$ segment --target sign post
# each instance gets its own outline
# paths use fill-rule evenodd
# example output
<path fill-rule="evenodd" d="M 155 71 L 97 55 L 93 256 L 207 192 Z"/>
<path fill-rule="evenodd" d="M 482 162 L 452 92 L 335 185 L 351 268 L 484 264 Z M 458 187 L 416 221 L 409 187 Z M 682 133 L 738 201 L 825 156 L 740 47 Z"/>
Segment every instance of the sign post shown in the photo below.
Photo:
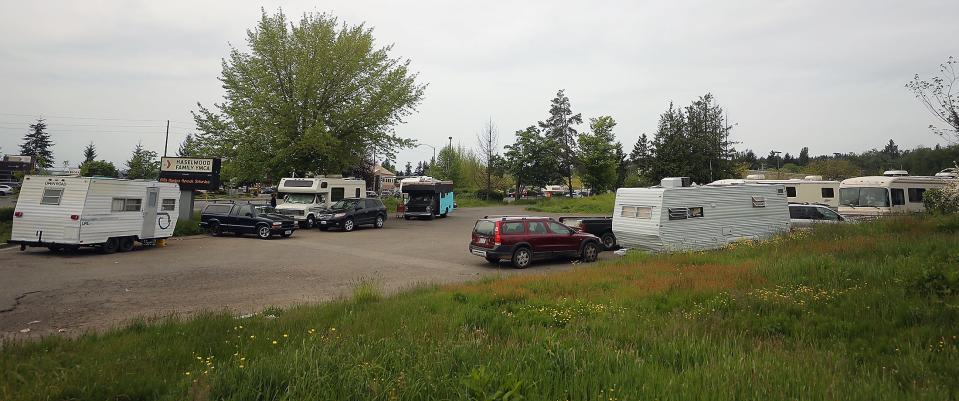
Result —
<path fill-rule="evenodd" d="M 220 170 L 221 160 L 217 158 L 162 157 L 161 161 L 159 181 L 179 184 L 181 190 L 179 219 L 191 219 L 194 211 L 194 190 L 214 190 L 220 187 Z"/>

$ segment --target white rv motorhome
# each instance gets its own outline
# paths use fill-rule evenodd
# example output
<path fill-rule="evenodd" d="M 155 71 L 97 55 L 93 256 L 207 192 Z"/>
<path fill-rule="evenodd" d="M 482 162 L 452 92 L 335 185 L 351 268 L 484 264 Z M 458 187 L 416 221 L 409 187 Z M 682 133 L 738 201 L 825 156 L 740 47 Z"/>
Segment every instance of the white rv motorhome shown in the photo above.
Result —
<path fill-rule="evenodd" d="M 28 246 L 44 246 L 52 250 L 73 249 L 83 246 L 96 246 L 106 253 L 132 250 L 136 240 L 145 245 L 154 245 L 156 240 L 172 236 L 177 222 L 180 194 L 179 185 L 147 180 L 132 180 L 90 177 L 29 176 L 24 179 L 14 214 L 10 243 L 21 245 L 21 251 Z"/>
<path fill-rule="evenodd" d="M 785 187 L 786 195 L 789 202 L 801 203 L 820 204 L 828 206 L 836 210 L 839 206 L 839 192 L 840 182 L 832 180 L 823 180 L 821 176 L 807 176 L 801 179 L 766 180 L 761 174 L 756 176 L 751 176 L 746 179 L 726 179 L 716 181 L 708 185 L 755 184 L 780 184 Z"/>
<path fill-rule="evenodd" d="M 290 216 L 298 223 L 301 228 L 312 228 L 316 226 L 316 216 L 318 211 L 328 208 L 331 204 L 344 198 L 366 198 L 366 184 L 364 180 L 351 178 L 329 177 L 320 176 L 313 178 L 282 178 L 276 191 L 283 194 L 284 203 L 277 205 L 276 209 L 278 213 Z"/>
<path fill-rule="evenodd" d="M 790 230 L 790 217 L 783 185 L 751 184 L 690 186 L 687 179 L 665 178 L 660 186 L 647 188 L 621 188 L 617 190 L 612 225 L 612 230 L 621 246 L 657 252 L 712 249 L 740 240 L 749 239 L 764 239 Z"/>
<path fill-rule="evenodd" d="M 957 181 L 949 177 L 910 176 L 898 174 L 890 175 L 859 177 L 843 180 L 840 185 L 840 201 L 839 212 L 844 215 L 859 216 L 879 216 L 894 213 L 908 213 L 924 211 L 923 195 L 926 190 L 936 188 L 942 188 Z"/>

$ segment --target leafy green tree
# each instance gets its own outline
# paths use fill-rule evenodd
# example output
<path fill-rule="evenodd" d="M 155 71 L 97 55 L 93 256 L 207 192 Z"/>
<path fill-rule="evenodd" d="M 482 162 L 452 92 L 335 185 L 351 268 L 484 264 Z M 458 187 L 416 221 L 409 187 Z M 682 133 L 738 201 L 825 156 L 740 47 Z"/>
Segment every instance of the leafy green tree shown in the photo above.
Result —
<path fill-rule="evenodd" d="M 497 163 L 499 159 L 498 150 L 498 133 L 495 125 L 491 119 L 482 133 L 477 135 L 477 141 L 479 146 L 481 161 L 483 164 L 483 175 L 484 187 L 483 198 L 485 199 L 493 193 L 494 177 L 500 168 L 498 168 Z"/>
<path fill-rule="evenodd" d="M 584 122 L 580 113 L 573 114 L 569 99 L 561 88 L 551 102 L 548 119 L 538 123 L 547 141 L 552 144 L 550 153 L 558 160 L 559 176 L 565 178 L 571 195 L 573 191 L 573 181 L 574 169 L 576 165 L 577 143 L 578 132 L 575 126 Z"/>
<path fill-rule="evenodd" d="M 86 163 L 94 161 L 97 155 L 93 142 L 90 142 L 84 149 L 83 153 L 84 159 L 84 163 Z"/>
<path fill-rule="evenodd" d="M 141 143 L 138 143 L 135 148 L 131 157 L 126 163 L 127 170 L 126 177 L 130 179 L 157 179 L 159 172 L 159 164 L 157 152 L 144 149 Z"/>
<path fill-rule="evenodd" d="M 98 176 L 99 177 L 118 177 L 118 171 L 113 163 L 103 160 L 92 160 L 86 161 L 80 166 L 80 172 L 81 176 L 88 177 Z"/>
<path fill-rule="evenodd" d="M 370 28 L 360 25 L 348 25 L 327 14 L 306 14 L 297 22 L 288 21 L 282 11 L 270 16 L 264 11 L 257 26 L 247 32 L 248 53 L 233 47 L 223 63 L 220 80 L 226 92 L 223 100 L 214 111 L 200 105 L 194 116 L 199 132 L 196 139 L 212 150 L 203 153 L 224 158 L 224 170 L 232 170 L 240 180 L 258 180 L 268 176 L 303 175 L 314 173 L 335 173 L 360 167 L 370 154 L 382 155 L 386 159 L 393 159 L 398 148 L 409 146 L 412 142 L 394 135 L 393 127 L 413 112 L 422 99 L 425 86 L 416 82 L 417 75 L 409 70 L 409 61 L 390 56 L 391 46 L 377 46 Z"/>
<path fill-rule="evenodd" d="M 32 157 L 34 166 L 43 169 L 50 169 L 53 165 L 53 156 L 51 148 L 53 144 L 48 133 L 46 131 L 47 126 L 43 119 L 39 119 L 36 123 L 29 126 L 31 131 L 24 136 L 23 143 L 20 148 L 20 154 Z"/>
<path fill-rule="evenodd" d="M 455 185 L 463 185 L 460 183 L 461 175 L 461 168 L 462 150 L 449 146 L 447 146 L 440 150 L 436 163 L 429 167 L 428 174 L 433 177 L 439 179 L 453 181 Z"/>
<path fill-rule="evenodd" d="M 381 167 L 392 172 L 396 173 L 395 166 L 393 166 L 391 162 L 388 160 L 383 160 L 381 163 Z"/>
<path fill-rule="evenodd" d="M 617 156 L 617 145 L 613 131 L 616 124 L 615 120 L 610 115 L 590 119 L 591 133 L 583 133 L 578 136 L 578 167 L 579 175 L 585 187 L 592 189 L 596 193 L 602 193 L 613 189 L 616 183 L 619 160 Z"/>
<path fill-rule="evenodd" d="M 537 188 L 543 188 L 558 178 L 558 160 L 551 156 L 551 143 L 539 132 L 535 126 L 531 126 L 523 130 L 517 131 L 515 142 L 504 147 L 506 151 L 504 155 L 506 167 L 515 180 L 517 198 L 521 197 L 523 187 L 528 185 Z"/>
<path fill-rule="evenodd" d="M 209 151 L 209 149 L 204 149 L 204 148 L 196 136 L 191 133 L 187 135 L 183 142 L 180 145 L 178 149 L 177 156 L 182 157 L 200 157 L 206 155 L 205 151 Z"/>

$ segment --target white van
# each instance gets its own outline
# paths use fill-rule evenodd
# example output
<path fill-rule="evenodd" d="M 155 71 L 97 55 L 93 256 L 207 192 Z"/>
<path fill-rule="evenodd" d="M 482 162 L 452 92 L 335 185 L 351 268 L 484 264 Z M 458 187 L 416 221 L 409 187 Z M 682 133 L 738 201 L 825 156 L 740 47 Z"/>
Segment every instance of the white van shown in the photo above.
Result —
<path fill-rule="evenodd" d="M 716 181 L 708 185 L 721 185 L 744 184 L 748 183 L 755 184 L 782 184 L 785 188 L 786 194 L 788 202 L 800 203 L 819 204 L 828 206 L 834 209 L 839 208 L 839 194 L 840 182 L 832 180 L 823 180 L 821 176 L 807 176 L 801 179 L 768 180 L 760 177 L 754 177 L 754 179 L 726 179 Z"/>
<path fill-rule="evenodd" d="M 298 223 L 301 228 L 312 228 L 316 226 L 316 216 L 318 211 L 328 208 L 331 204 L 345 198 L 366 198 L 366 184 L 364 180 L 352 178 L 330 177 L 319 176 L 314 178 L 282 178 L 276 192 L 283 195 L 284 203 L 277 205 L 276 209 L 278 213 L 292 217 Z"/>
<path fill-rule="evenodd" d="M 877 216 L 895 213 L 911 213 L 924 211 L 923 194 L 927 189 L 941 188 L 956 182 L 954 179 L 947 177 L 886 175 L 878 176 L 857 177 L 843 180 L 840 185 L 840 201 L 839 212 L 844 215 L 857 216 Z"/>
<path fill-rule="evenodd" d="M 621 188 L 617 190 L 612 225 L 613 232 L 622 247 L 654 251 L 680 251 L 718 248 L 739 240 L 756 240 L 768 238 L 779 233 L 788 232 L 790 228 L 790 217 L 783 185 L 751 184 L 690 186 L 688 179 L 682 178 L 665 178 L 660 186 L 647 188 Z"/>
<path fill-rule="evenodd" d="M 10 243 L 21 245 L 21 251 L 28 246 L 43 246 L 53 250 L 74 249 L 84 246 L 97 246 L 105 253 L 132 250 L 135 240 L 145 245 L 154 245 L 156 240 L 172 236 L 178 217 L 180 190 L 178 184 L 144 180 L 131 180 L 107 178 L 44 176 L 27 176 L 24 180 L 14 214 Z"/>

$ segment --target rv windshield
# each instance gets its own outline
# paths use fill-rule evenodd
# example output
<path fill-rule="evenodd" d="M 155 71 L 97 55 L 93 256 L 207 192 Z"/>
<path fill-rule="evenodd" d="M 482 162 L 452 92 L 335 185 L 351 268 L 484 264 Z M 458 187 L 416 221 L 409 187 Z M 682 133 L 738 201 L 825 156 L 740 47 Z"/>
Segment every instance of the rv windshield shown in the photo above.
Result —
<path fill-rule="evenodd" d="M 315 196 L 314 194 L 298 193 L 293 193 L 286 196 L 286 203 L 297 204 L 312 204 L 314 200 Z"/>
<path fill-rule="evenodd" d="M 864 187 L 860 188 L 840 188 L 840 204 L 844 206 L 861 207 L 889 207 L 889 194 L 886 188 L 870 187 Z"/>
<path fill-rule="evenodd" d="M 432 193 L 414 193 L 410 195 L 409 203 L 418 204 L 428 204 L 432 202 Z"/>

